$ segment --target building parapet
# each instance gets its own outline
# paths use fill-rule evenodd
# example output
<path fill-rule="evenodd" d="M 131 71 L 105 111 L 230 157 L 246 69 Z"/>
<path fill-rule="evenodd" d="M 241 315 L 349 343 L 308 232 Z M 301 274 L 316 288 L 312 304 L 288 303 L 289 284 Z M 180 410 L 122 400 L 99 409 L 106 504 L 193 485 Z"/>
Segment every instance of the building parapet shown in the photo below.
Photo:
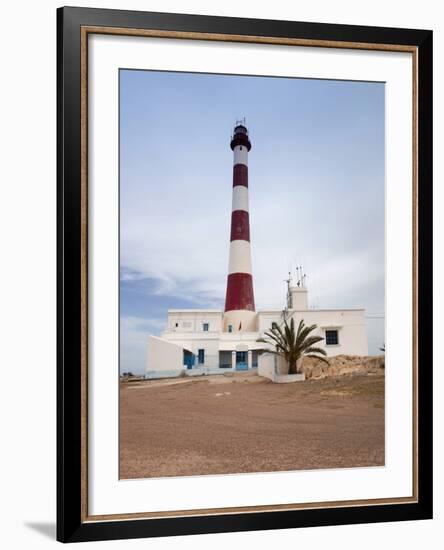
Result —
<path fill-rule="evenodd" d="M 222 316 L 223 313 L 222 310 L 216 309 L 168 309 L 168 314 L 173 313 L 171 314 L 185 313 L 206 314 L 219 314 Z"/>
<path fill-rule="evenodd" d="M 288 310 L 288 314 L 299 313 L 307 313 L 328 312 L 364 312 L 366 308 L 324 308 L 320 309 L 316 308 L 308 308 L 310 309 L 302 310 L 292 309 Z M 260 315 L 265 314 L 278 315 L 282 315 L 282 310 L 258 310 L 257 314 Z"/>

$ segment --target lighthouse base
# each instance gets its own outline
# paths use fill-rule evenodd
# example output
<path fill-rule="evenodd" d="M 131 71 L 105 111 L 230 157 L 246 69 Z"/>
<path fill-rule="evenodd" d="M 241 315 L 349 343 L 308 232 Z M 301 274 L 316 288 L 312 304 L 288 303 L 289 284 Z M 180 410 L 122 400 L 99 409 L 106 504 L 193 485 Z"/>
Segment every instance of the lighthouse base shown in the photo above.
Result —
<path fill-rule="evenodd" d="M 257 332 L 257 316 L 256 312 L 248 310 L 232 310 L 224 313 L 223 322 L 223 332 Z"/>

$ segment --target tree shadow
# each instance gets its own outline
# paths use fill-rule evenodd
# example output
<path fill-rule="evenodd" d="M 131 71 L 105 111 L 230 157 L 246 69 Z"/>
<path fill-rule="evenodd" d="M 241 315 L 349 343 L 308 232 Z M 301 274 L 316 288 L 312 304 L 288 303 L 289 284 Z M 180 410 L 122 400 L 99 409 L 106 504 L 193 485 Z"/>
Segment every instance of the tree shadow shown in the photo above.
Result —
<path fill-rule="evenodd" d="M 56 537 L 56 526 L 55 522 L 25 522 L 24 525 L 29 528 L 37 532 L 46 537 L 54 540 Z"/>

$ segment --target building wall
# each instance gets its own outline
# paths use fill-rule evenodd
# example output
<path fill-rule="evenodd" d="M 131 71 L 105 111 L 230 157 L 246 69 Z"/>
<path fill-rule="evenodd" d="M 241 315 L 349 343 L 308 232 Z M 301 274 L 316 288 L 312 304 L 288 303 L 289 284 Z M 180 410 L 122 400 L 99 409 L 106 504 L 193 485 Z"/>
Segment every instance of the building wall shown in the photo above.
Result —
<path fill-rule="evenodd" d="M 168 310 L 168 316 L 167 327 L 165 333 L 173 332 L 174 333 L 182 333 L 186 332 L 191 333 L 201 332 L 204 333 L 203 327 L 204 323 L 208 323 L 209 327 L 208 332 L 217 333 L 222 330 L 222 312 L 219 310 Z"/>
<path fill-rule="evenodd" d="M 163 339 L 192 352 L 196 357 L 195 362 L 195 366 L 203 366 L 211 368 L 219 368 L 219 353 L 220 333 L 202 332 L 193 333 L 189 332 L 165 332 L 162 336 Z M 204 363 L 199 364 L 198 361 L 199 350 L 204 349 Z"/>
<path fill-rule="evenodd" d="M 221 363 L 221 351 L 223 356 L 222 363 L 227 363 L 227 352 L 233 350 L 256 350 L 262 347 L 256 340 L 266 331 L 270 329 L 273 322 L 282 323 L 282 312 L 278 310 L 259 311 L 255 316 L 256 331 L 225 333 L 222 326 L 223 312 L 216 310 L 170 310 L 168 314 L 168 328 L 162 335 L 162 341 L 171 347 L 162 348 L 156 339 L 147 347 L 152 348 L 153 357 L 148 356 L 148 364 L 150 369 L 168 370 L 182 368 L 183 358 L 183 349 L 189 350 L 196 356 L 195 367 L 218 369 Z M 365 310 L 309 310 L 305 311 L 290 311 L 289 316 L 294 317 L 296 328 L 302 318 L 307 325 L 316 323 L 317 327 L 314 333 L 324 338 L 318 345 L 325 350 L 329 357 L 341 354 L 356 355 L 368 355 L 368 349 Z M 327 345 L 325 340 L 325 330 L 337 330 L 338 338 L 338 345 Z M 204 363 L 198 363 L 199 350 L 204 350 Z M 204 323 L 208 323 L 208 331 L 203 331 Z"/>
<path fill-rule="evenodd" d="M 229 263 L 228 272 L 229 274 L 238 273 L 245 273 L 252 274 L 252 268 L 250 248 L 250 242 L 246 240 L 241 240 L 237 239 L 230 242 Z"/>
<path fill-rule="evenodd" d="M 290 289 L 291 295 L 291 302 L 293 310 L 301 310 L 303 311 L 308 310 L 308 290 L 304 287 L 293 287 Z"/>
<path fill-rule="evenodd" d="M 288 320 L 293 317 L 297 328 L 299 321 L 303 319 L 306 325 L 316 324 L 318 328 L 312 333 L 325 338 L 325 330 L 338 330 L 338 345 L 326 345 L 325 340 L 316 345 L 326 350 L 327 356 L 332 356 L 341 354 L 356 355 L 368 355 L 367 329 L 365 317 L 365 310 L 308 310 L 306 311 L 291 311 Z M 270 329 L 273 322 L 282 323 L 281 311 L 266 311 L 258 313 L 258 326 L 261 333 Z"/>
<path fill-rule="evenodd" d="M 264 353 L 259 357 L 258 364 L 258 372 L 259 376 L 262 376 L 271 380 L 273 380 L 275 371 L 275 356 L 270 353 Z"/>
<path fill-rule="evenodd" d="M 183 369 L 183 348 L 176 344 L 154 336 L 149 336 L 148 339 L 147 351 L 146 372 L 159 372 L 164 374 L 178 375 Z"/>
<path fill-rule="evenodd" d="M 240 164 L 248 165 L 248 149 L 244 146 L 236 146 L 234 149 L 234 152 L 233 165 Z"/>
<path fill-rule="evenodd" d="M 223 319 L 223 329 L 225 333 L 229 331 L 230 324 L 233 332 L 257 332 L 257 315 L 254 311 L 244 310 L 233 310 L 225 312 Z"/>

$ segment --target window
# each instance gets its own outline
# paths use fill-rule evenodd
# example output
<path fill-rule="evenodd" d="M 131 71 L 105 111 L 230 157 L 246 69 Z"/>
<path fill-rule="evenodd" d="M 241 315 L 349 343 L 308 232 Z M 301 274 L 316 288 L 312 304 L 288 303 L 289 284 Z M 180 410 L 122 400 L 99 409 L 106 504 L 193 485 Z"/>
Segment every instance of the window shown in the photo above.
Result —
<path fill-rule="evenodd" d="M 179 324 L 177 321 L 175 324 L 176 329 L 178 327 L 179 325 Z"/>
<path fill-rule="evenodd" d="M 198 363 L 200 364 L 204 364 L 205 360 L 205 350 L 203 349 L 198 349 Z"/>
<path fill-rule="evenodd" d="M 204 331 L 208 332 L 209 330 L 209 323 L 203 323 L 203 331 Z"/>
<path fill-rule="evenodd" d="M 233 332 L 233 325 L 229 324 L 231 325 L 228 325 L 228 332 L 231 333 Z"/>
<path fill-rule="evenodd" d="M 339 344 L 338 335 L 338 331 L 336 330 L 326 330 L 325 333 L 325 337 L 326 345 L 337 345 Z"/>

